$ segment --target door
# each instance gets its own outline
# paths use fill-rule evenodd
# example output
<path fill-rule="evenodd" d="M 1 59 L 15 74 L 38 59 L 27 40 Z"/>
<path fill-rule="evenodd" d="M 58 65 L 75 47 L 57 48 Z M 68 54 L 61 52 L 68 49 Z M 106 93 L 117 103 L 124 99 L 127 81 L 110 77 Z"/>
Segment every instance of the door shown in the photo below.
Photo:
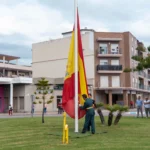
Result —
<path fill-rule="evenodd" d="M 13 112 L 17 112 L 18 110 L 18 101 L 17 97 L 14 97 L 13 100 Z"/>

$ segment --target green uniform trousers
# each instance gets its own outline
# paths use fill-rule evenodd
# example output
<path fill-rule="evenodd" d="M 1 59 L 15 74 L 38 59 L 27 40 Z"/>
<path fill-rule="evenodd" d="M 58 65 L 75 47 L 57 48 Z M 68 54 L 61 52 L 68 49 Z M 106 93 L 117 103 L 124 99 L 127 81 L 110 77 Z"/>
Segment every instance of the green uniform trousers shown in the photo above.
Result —
<path fill-rule="evenodd" d="M 84 126 L 82 131 L 83 133 L 87 131 L 89 124 L 91 125 L 91 132 L 94 133 L 95 133 L 95 124 L 94 120 L 95 112 L 93 108 L 92 108 L 88 110 L 87 110 L 85 118 L 85 121 Z"/>

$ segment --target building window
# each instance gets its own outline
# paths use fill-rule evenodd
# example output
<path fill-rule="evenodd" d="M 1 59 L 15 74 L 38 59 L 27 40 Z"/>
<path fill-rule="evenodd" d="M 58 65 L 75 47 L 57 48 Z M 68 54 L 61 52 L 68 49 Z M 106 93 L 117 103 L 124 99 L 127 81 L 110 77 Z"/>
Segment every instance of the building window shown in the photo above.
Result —
<path fill-rule="evenodd" d="M 24 110 L 24 97 L 19 97 L 20 105 L 20 110 Z"/>
<path fill-rule="evenodd" d="M 100 45 L 99 43 L 100 53 L 101 54 L 107 54 L 108 52 L 108 45 L 103 43 L 103 44 L 101 43 Z"/>
<path fill-rule="evenodd" d="M 112 76 L 112 87 L 120 87 L 120 76 Z"/>
<path fill-rule="evenodd" d="M 100 87 L 108 87 L 109 86 L 108 83 L 108 76 L 100 76 Z"/>
<path fill-rule="evenodd" d="M 108 65 L 108 60 L 101 59 L 100 61 L 100 65 Z"/>
<path fill-rule="evenodd" d="M 57 85 L 54 86 L 54 90 L 63 90 L 63 85 L 61 84 Z"/>
<path fill-rule="evenodd" d="M 137 40 L 135 40 L 135 48 L 137 45 Z"/>
<path fill-rule="evenodd" d="M 134 55 L 134 49 L 132 45 L 132 55 Z"/>
<path fill-rule="evenodd" d="M 111 60 L 111 65 L 119 65 L 119 60 L 115 59 L 117 60 Z"/>
<path fill-rule="evenodd" d="M 132 80 L 134 84 L 135 81 L 135 78 L 133 76 Z"/>
<path fill-rule="evenodd" d="M 111 54 L 119 54 L 119 51 L 118 44 L 111 44 Z"/>
<path fill-rule="evenodd" d="M 57 107 L 58 109 L 58 104 L 61 103 L 62 103 L 62 96 L 57 96 Z"/>

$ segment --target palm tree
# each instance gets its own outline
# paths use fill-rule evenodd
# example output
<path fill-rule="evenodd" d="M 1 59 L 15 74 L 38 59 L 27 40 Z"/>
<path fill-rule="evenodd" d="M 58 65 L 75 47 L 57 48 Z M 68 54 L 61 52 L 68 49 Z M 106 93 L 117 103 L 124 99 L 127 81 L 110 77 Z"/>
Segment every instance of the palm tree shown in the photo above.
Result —
<path fill-rule="evenodd" d="M 122 116 L 122 112 L 124 112 L 128 111 L 129 107 L 128 109 L 128 106 L 115 105 L 117 106 L 115 106 L 118 110 L 118 112 L 114 121 L 114 125 L 117 125 L 119 122 Z"/>
<path fill-rule="evenodd" d="M 36 99 L 39 100 L 39 104 L 42 104 L 43 102 L 42 117 L 42 123 L 44 123 L 44 112 L 45 104 L 50 104 L 53 100 L 54 96 L 50 95 L 52 96 L 49 95 L 49 90 L 51 95 L 53 92 L 53 90 L 50 90 L 50 88 L 49 84 L 47 80 L 44 79 L 46 78 L 41 78 L 41 80 L 38 80 L 38 82 L 36 86 L 37 86 L 37 88 L 36 92 L 33 93 L 38 96 L 36 96 Z M 46 97 L 49 96 L 50 96 L 50 98 Z M 41 98 L 42 101 L 40 101 Z M 36 104 L 36 102 L 33 103 Z"/>
<path fill-rule="evenodd" d="M 113 117 L 113 112 L 114 112 L 118 109 L 116 107 L 108 105 L 106 105 L 105 107 L 108 111 L 109 109 L 108 120 L 108 126 L 111 126 L 112 125 Z"/>
<path fill-rule="evenodd" d="M 98 103 L 100 104 L 96 104 L 97 112 L 98 113 L 102 124 L 105 124 L 105 121 L 104 116 L 102 112 L 101 107 L 105 105 L 102 103 Z"/>

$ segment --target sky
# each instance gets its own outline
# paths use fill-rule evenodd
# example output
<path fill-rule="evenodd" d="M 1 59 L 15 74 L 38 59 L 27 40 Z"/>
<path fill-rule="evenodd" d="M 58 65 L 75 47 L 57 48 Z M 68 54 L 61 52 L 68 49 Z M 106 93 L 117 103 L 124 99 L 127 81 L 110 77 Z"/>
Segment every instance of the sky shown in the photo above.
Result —
<path fill-rule="evenodd" d="M 47 41 L 50 39 L 60 38 L 62 32 L 66 32 L 72 30 L 74 22 L 74 0 L 0 0 L 0 54 L 4 54 L 16 56 L 22 57 L 21 58 L 18 63 L 25 65 L 31 65 L 32 59 L 32 43 L 35 43 L 43 41 Z M 78 3 L 80 19 L 81 29 L 86 27 L 98 31 L 120 32 L 129 31 L 147 46 L 150 45 L 150 10 L 149 8 L 150 4 L 150 0 L 110 0 L 78 0 Z"/>

